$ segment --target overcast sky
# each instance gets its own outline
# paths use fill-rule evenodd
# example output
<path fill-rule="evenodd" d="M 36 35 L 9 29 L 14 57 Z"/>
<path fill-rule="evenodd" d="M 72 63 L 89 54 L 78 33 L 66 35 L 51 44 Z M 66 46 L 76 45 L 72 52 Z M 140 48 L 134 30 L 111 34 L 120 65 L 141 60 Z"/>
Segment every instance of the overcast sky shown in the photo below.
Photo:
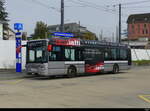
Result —
<path fill-rule="evenodd" d="M 123 27 L 122 30 L 126 29 L 127 24 L 126 23 L 127 18 L 130 14 L 141 13 L 149 13 L 150 11 L 150 2 L 146 2 L 149 0 L 64 0 L 65 2 L 65 23 L 76 22 L 78 23 L 80 21 L 81 25 L 86 27 L 90 30 L 98 34 L 103 30 L 103 32 L 104 36 L 108 36 L 111 37 L 113 32 L 116 32 L 116 27 L 118 24 L 118 8 L 117 4 L 122 3 L 122 23 Z M 62 0 L 6 0 L 6 9 L 9 14 L 10 23 L 10 27 L 13 28 L 13 24 L 17 22 L 20 22 L 24 24 L 24 31 L 26 31 L 29 35 L 34 32 L 35 25 L 37 21 L 42 21 L 48 24 L 49 25 L 60 24 L 60 12 L 59 14 L 60 6 L 60 1 Z M 123 4 L 126 3 L 128 4 Z"/>

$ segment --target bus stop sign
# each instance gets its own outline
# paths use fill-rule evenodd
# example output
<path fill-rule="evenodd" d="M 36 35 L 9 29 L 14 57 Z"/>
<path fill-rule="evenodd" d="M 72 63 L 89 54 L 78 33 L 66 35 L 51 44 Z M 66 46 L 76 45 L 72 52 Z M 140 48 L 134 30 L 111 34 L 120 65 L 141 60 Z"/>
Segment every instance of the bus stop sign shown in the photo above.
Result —
<path fill-rule="evenodd" d="M 21 50 L 22 46 L 21 41 L 22 43 L 22 36 L 21 38 L 22 35 L 20 31 L 21 30 L 23 30 L 23 24 L 19 23 L 15 23 L 14 25 L 14 29 L 18 31 L 18 33 L 17 31 L 15 35 L 16 37 L 16 72 L 22 72 L 22 51 Z"/>
<path fill-rule="evenodd" d="M 23 24 L 19 23 L 15 23 L 14 25 L 14 29 L 17 30 L 23 30 Z"/>
<path fill-rule="evenodd" d="M 16 35 L 16 72 L 22 72 L 22 50 L 21 52 L 22 47 L 21 40 L 22 42 L 21 37 L 21 32 L 17 32 Z"/>

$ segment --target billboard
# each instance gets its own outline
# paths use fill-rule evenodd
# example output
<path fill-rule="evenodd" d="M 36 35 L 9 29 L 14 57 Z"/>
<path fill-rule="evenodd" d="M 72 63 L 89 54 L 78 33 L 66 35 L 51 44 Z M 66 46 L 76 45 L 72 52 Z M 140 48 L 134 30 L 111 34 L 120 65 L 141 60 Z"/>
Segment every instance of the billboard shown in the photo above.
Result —
<path fill-rule="evenodd" d="M 3 40 L 3 24 L 0 23 L 0 40 Z"/>

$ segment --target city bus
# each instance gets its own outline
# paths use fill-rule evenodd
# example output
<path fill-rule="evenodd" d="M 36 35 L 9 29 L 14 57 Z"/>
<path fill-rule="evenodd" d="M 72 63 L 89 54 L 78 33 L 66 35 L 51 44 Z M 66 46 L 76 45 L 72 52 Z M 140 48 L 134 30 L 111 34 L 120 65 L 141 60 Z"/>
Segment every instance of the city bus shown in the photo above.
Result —
<path fill-rule="evenodd" d="M 84 40 L 76 38 L 49 38 L 51 39 L 34 40 L 28 41 L 27 44 L 26 68 L 26 73 L 29 74 L 33 74 L 43 76 L 50 76 L 65 75 L 69 77 L 74 77 L 81 74 L 98 74 L 106 72 L 118 73 L 119 71 L 124 70 L 130 69 L 131 64 L 131 51 L 129 46 L 124 44 L 100 41 L 92 40 Z"/>

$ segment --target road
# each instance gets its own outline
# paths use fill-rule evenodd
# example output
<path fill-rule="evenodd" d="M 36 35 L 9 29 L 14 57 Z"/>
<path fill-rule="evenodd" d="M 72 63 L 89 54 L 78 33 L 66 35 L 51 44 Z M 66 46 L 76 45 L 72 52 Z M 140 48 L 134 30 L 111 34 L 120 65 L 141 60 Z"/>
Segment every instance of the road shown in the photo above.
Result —
<path fill-rule="evenodd" d="M 0 80 L 0 108 L 150 108 L 150 66 L 145 67 L 141 67 L 133 68 L 130 70 L 122 72 L 118 74 L 108 74 L 88 76 L 83 76 L 69 79 L 67 78 L 44 78 L 25 76 L 17 78 Z"/>

